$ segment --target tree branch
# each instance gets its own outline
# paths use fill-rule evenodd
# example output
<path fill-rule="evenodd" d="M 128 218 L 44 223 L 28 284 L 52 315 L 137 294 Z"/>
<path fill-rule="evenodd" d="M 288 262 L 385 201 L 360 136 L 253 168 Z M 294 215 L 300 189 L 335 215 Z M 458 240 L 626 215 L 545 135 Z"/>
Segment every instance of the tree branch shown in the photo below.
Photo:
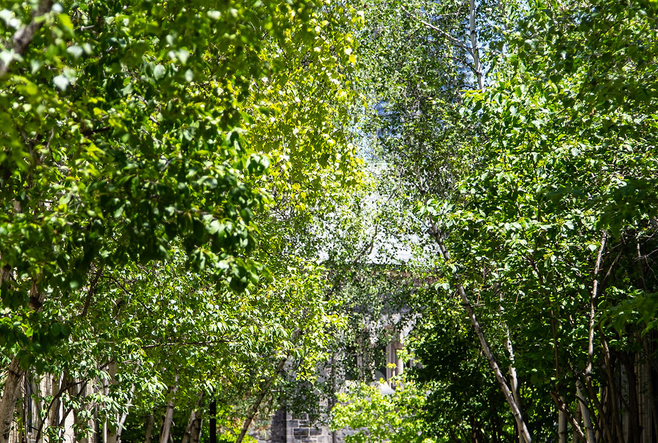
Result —
<path fill-rule="evenodd" d="M 580 439 L 584 439 L 585 436 L 581 428 L 569 410 L 567 406 L 561 398 L 554 392 L 549 392 L 550 396 L 559 410 L 563 412 L 566 416 L 573 429 Z"/>
<path fill-rule="evenodd" d="M 466 311 L 470 319 L 475 332 L 480 342 L 482 351 L 483 351 L 494 373 L 500 387 L 507 401 L 518 427 L 519 434 L 525 443 L 532 443 L 532 439 L 519 407 L 508 385 L 507 381 L 503 375 L 479 323 L 472 305 L 462 284 L 457 281 L 455 285 L 458 293 L 462 300 L 462 305 Z M 441 238 L 441 234 L 434 224 L 430 230 L 430 234 L 434 237 L 443 259 L 447 262 L 451 262 L 451 257 Z"/>
<path fill-rule="evenodd" d="M 26 26 L 15 33 L 12 39 L 13 45 L 8 49 L 13 50 L 14 53 L 22 56 L 26 51 L 33 39 L 35 34 L 44 23 L 43 16 L 47 13 L 51 11 L 53 4 L 53 0 L 41 0 L 36 11 L 33 13 L 31 22 Z M 0 78 L 4 76 L 7 73 L 12 60 L 11 60 L 6 63 L 0 59 Z"/>
<path fill-rule="evenodd" d="M 425 21 L 411 13 L 402 5 L 401 8 L 409 17 L 414 19 L 429 28 L 440 33 L 443 36 L 457 46 L 465 50 L 472 55 L 472 49 L 464 43 L 456 38 L 452 36 L 438 27 L 430 23 Z"/>

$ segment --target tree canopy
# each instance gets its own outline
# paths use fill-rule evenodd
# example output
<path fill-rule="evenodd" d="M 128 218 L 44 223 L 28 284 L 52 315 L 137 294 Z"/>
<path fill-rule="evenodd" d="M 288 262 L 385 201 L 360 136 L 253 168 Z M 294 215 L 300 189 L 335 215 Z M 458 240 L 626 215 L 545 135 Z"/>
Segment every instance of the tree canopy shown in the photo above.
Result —
<path fill-rule="evenodd" d="M 0 0 L 0 443 L 26 438 L 88 442 L 94 433 L 106 441 L 217 441 L 244 441 L 279 408 L 355 429 L 351 441 L 484 442 L 521 441 L 648 443 L 657 437 L 656 380 L 658 161 L 656 148 L 658 7 L 651 1 L 372 0 L 364 3 L 317 0 L 233 2 L 140 0 L 115 1 Z M 405 336 L 396 358 L 407 360 L 404 377 L 387 381 L 396 389 L 390 397 L 369 384 L 383 370 L 383 346 Z"/>

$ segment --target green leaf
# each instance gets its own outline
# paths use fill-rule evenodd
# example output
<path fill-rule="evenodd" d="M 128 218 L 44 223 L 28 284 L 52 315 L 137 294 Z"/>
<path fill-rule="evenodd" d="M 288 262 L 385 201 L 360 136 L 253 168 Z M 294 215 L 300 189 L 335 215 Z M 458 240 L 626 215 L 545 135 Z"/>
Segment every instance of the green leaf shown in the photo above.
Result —
<path fill-rule="evenodd" d="M 80 57 L 83 53 L 84 51 L 82 47 L 76 45 L 72 45 L 67 48 L 67 52 L 73 55 L 76 59 Z"/>
<path fill-rule="evenodd" d="M 166 71 L 164 66 L 160 64 L 159 64 L 157 65 L 156 65 L 153 72 L 154 72 L 154 78 L 157 80 L 159 80 L 165 76 Z"/>
<path fill-rule="evenodd" d="M 54 77 L 53 81 L 56 87 L 62 91 L 66 90 L 69 84 L 69 79 L 62 75 L 57 75 L 59 76 Z"/>

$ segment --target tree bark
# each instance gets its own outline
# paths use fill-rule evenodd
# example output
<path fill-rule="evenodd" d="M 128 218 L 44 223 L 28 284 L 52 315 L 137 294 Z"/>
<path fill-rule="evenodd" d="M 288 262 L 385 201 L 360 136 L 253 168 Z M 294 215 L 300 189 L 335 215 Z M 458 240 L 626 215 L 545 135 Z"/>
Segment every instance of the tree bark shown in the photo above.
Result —
<path fill-rule="evenodd" d="M 210 402 L 209 407 L 209 443 L 217 443 L 217 430 L 216 426 L 217 420 L 216 413 L 217 415 L 216 408 L 216 400 L 213 394 L 213 397 Z"/>
<path fill-rule="evenodd" d="M 160 443 L 168 443 L 172 424 L 173 420 L 174 406 L 174 401 L 175 397 L 178 387 L 178 374 L 176 374 L 174 384 L 171 389 L 171 397 L 167 404 L 166 412 L 161 435 Z"/>
<path fill-rule="evenodd" d="M 118 429 L 111 428 L 110 423 L 105 422 L 106 434 L 106 443 L 118 443 L 117 437 L 117 433 Z M 111 361 L 108 365 L 108 370 L 110 378 L 109 384 L 115 385 L 116 383 L 117 361 Z M 109 394 L 109 387 L 108 385 L 106 394 Z"/>
<path fill-rule="evenodd" d="M 202 431 L 203 425 L 203 418 L 201 414 L 200 413 L 197 420 L 197 424 L 191 436 L 191 443 L 200 443 L 200 439 Z"/>
<path fill-rule="evenodd" d="M 39 2 L 37 9 L 33 12 L 31 22 L 26 26 L 17 31 L 14 35 L 12 39 L 11 49 L 18 55 L 23 55 L 32 41 L 36 33 L 45 21 L 42 16 L 51 11 L 54 1 L 52 0 L 43 0 Z M 8 71 L 11 61 L 5 62 L 0 59 L 0 78 L 4 76 Z"/>
<path fill-rule="evenodd" d="M 191 443 L 195 440 L 195 436 L 199 434 L 201 421 L 201 413 L 199 410 L 200 404 L 204 396 L 204 392 L 201 392 L 190 414 L 190 417 L 181 443 Z"/>
<path fill-rule="evenodd" d="M 596 441 L 592 425 L 591 417 L 589 409 L 587 403 L 586 399 L 583 395 L 582 388 L 582 384 L 579 379 L 576 382 L 578 402 L 579 402 L 581 414 L 585 431 L 585 435 L 587 443 L 596 443 Z"/>
<path fill-rule="evenodd" d="M 631 358 L 628 353 L 625 352 L 620 354 L 621 359 L 625 370 L 628 382 L 628 399 L 630 426 L 628 443 L 640 443 L 641 430 L 640 423 L 638 397 L 637 393 L 638 391 L 637 377 L 636 377 L 634 361 Z"/>
<path fill-rule="evenodd" d="M 19 359 L 14 355 L 7 370 L 8 372 L 0 405 L 0 443 L 8 443 L 11 426 L 13 421 L 16 404 L 21 392 L 21 385 L 25 372 L 21 367 Z M 42 306 L 45 294 L 39 291 L 34 281 L 30 289 L 29 307 L 32 311 L 37 312 L 41 311 Z M 0 271 L 0 285 L 2 285 L 3 281 L 11 279 L 11 271 L 3 267 Z"/>
<path fill-rule="evenodd" d="M 129 391 L 129 400 L 125 410 L 121 416 L 119 417 L 116 434 L 115 433 L 116 443 L 121 443 L 121 436 L 127 417 L 129 413 L 129 410 L 132 405 L 132 401 L 135 389 L 135 385 L 131 383 L 131 387 Z"/>
<path fill-rule="evenodd" d="M 21 369 L 20 362 L 15 356 L 9 365 L 2 398 L 0 402 L 0 443 L 8 443 L 12 423 L 14 416 L 15 406 L 21 391 L 21 383 L 25 372 Z"/>
<path fill-rule="evenodd" d="M 584 434 L 579 424 L 578 423 L 580 419 L 580 409 L 576 408 L 576 418 L 571 414 L 567 406 L 562 397 L 559 396 L 555 393 L 551 392 L 550 394 L 559 411 L 563 413 L 565 418 L 568 420 L 572 427 L 574 435 L 573 439 L 574 443 L 580 439 L 584 438 Z"/>
<path fill-rule="evenodd" d="M 655 394 L 654 381 L 652 375 L 651 365 L 648 365 L 648 381 L 647 385 L 648 390 L 649 404 L 651 412 L 652 423 L 653 427 L 653 431 L 656 439 L 658 439 L 658 411 L 656 408 Z M 649 342 L 646 336 L 642 339 L 645 351 L 645 357 L 648 361 L 651 357 L 651 352 L 649 346 Z M 648 441 L 651 437 L 649 434 Z M 645 431 L 648 433 L 648 430 Z"/>
<path fill-rule="evenodd" d="M 153 413 L 149 416 L 149 417 L 146 424 L 145 435 L 145 443 L 151 443 L 153 429 L 154 427 L 155 417 Z"/>
<path fill-rule="evenodd" d="M 558 439 L 559 443 L 567 443 L 567 417 L 565 411 L 559 410 L 558 413 Z M 560 399 L 564 404 L 564 398 L 561 397 Z"/>
<path fill-rule="evenodd" d="M 586 384 L 587 391 L 589 395 L 589 400 L 593 403 L 595 407 L 598 412 L 598 425 L 599 429 L 603 428 L 604 435 L 607 439 L 608 442 L 614 443 L 613 437 L 613 433 L 608 421 L 606 420 L 605 411 L 603 406 L 591 381 Z"/>
<path fill-rule="evenodd" d="M 604 361 L 608 380 L 610 401 L 609 402 L 614 432 L 613 440 L 615 439 L 620 443 L 623 435 L 622 425 L 621 425 L 618 407 L 619 403 L 617 395 L 618 392 L 614 374 L 612 358 L 606 339 L 600 326 L 599 330 L 604 353 Z"/>
<path fill-rule="evenodd" d="M 473 60 L 473 65 L 479 89 L 484 91 L 484 74 L 482 70 L 477 33 L 476 22 L 475 23 L 476 15 L 476 7 L 475 0 L 469 0 L 469 28 L 471 47 L 471 53 Z"/>
<path fill-rule="evenodd" d="M 240 434 L 235 443 L 241 443 L 246 435 L 251 424 L 260 407 L 261 403 L 269 392 L 270 386 L 283 370 L 284 367 L 287 360 L 287 354 L 285 357 L 281 358 L 277 366 L 274 374 L 261 386 L 260 391 L 261 391 L 251 409 L 244 423 Z"/>
<path fill-rule="evenodd" d="M 456 286 L 462 301 L 463 306 L 467 313 L 481 345 L 481 347 L 494 373 L 498 383 L 504 395 L 513 415 L 520 434 L 526 443 L 531 443 L 532 441 L 527 425 L 523 417 L 505 378 L 501 371 L 499 366 L 494 357 L 487 340 L 478 321 L 469 299 L 461 283 L 457 282 Z M 440 238 L 438 232 L 434 232 L 434 236 L 443 257 L 446 261 L 450 261 L 450 255 Z"/>
<path fill-rule="evenodd" d="M 48 427 L 56 427 L 59 425 L 60 417 L 60 408 L 61 404 L 60 397 L 61 393 L 64 389 L 66 382 L 66 374 L 62 374 L 62 376 L 58 378 L 55 374 L 51 378 L 51 393 L 53 400 L 50 406 Z"/>
<path fill-rule="evenodd" d="M 522 405 L 520 399 L 520 388 L 515 367 L 515 356 L 509 328 L 506 322 L 503 321 L 506 335 L 505 342 L 505 347 L 508 353 L 510 359 L 510 363 L 508 370 L 510 377 L 510 382 L 512 394 L 521 415 L 523 415 Z M 502 293 L 499 298 L 500 302 L 499 309 L 502 316 L 504 313 L 503 300 Z M 519 443 L 526 443 L 524 438 L 519 432 Z"/>

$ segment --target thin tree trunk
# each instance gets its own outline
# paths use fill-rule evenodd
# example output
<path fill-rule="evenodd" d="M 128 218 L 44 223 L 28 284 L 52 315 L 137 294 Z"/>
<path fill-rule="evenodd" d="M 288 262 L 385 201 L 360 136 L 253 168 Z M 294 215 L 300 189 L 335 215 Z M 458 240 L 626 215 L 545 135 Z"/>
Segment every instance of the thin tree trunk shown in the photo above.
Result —
<path fill-rule="evenodd" d="M 174 406 L 174 401 L 175 397 L 178 387 L 178 374 L 176 374 L 173 386 L 171 390 L 171 397 L 167 404 L 167 407 L 160 440 L 160 443 L 168 443 L 172 424 L 173 420 Z"/>
<path fill-rule="evenodd" d="M 152 435 L 154 426 L 155 418 L 154 414 L 152 413 L 149 417 L 146 424 L 145 437 L 145 443 L 151 443 Z"/>
<path fill-rule="evenodd" d="M 601 342 L 603 346 L 605 367 L 608 380 L 611 411 L 612 422 L 615 430 L 613 440 L 616 439 L 618 443 L 622 443 L 623 433 L 622 426 L 620 420 L 618 409 L 617 387 L 615 380 L 612 361 L 612 357 L 604 334 L 600 326 L 599 329 L 601 337 Z"/>
<path fill-rule="evenodd" d="M 17 400 L 21 392 L 21 386 L 25 371 L 21 368 L 20 361 L 14 356 L 9 366 L 3 394 L 0 403 L 0 443 L 8 443 L 11 426 L 13 419 Z M 30 289 L 29 306 L 30 310 L 34 312 L 40 312 L 41 310 L 45 294 L 39 291 L 34 281 Z M 5 268 L 0 269 L 0 285 L 5 280 L 11 280 L 11 272 Z"/>
<path fill-rule="evenodd" d="M 577 424 L 581 419 L 581 410 L 580 408 L 576 408 L 576 415 L 573 422 L 572 423 L 572 427 L 574 431 L 573 436 L 572 442 L 577 443 L 583 440 L 584 439 L 584 435 L 582 431 L 578 425 Z"/>
<path fill-rule="evenodd" d="M 579 440 L 584 438 L 584 434 L 578 422 L 580 421 L 580 410 L 578 407 L 576 410 L 576 418 L 572 415 L 563 399 L 563 398 L 552 392 L 551 391 L 550 395 L 556 405 L 558 410 L 562 412 L 571 425 L 574 433 L 573 441 L 575 442 Z"/>
<path fill-rule="evenodd" d="M 633 362 L 627 353 L 622 353 L 621 356 L 628 382 L 628 390 L 629 396 L 628 400 L 630 425 L 629 439 L 629 443 L 640 443 L 640 439 L 641 431 L 639 419 L 638 394 L 637 396 L 638 388 L 637 379 Z"/>
<path fill-rule="evenodd" d="M 567 417 L 565 412 L 561 410 L 558 410 L 558 439 L 559 443 L 567 443 Z M 564 404 L 564 397 L 560 397 L 561 400 Z"/>
<path fill-rule="evenodd" d="M 469 5 L 469 28 L 473 65 L 478 84 L 480 90 L 484 91 L 484 75 L 481 64 L 477 32 L 476 23 L 476 7 L 475 0 L 470 0 Z"/>
<path fill-rule="evenodd" d="M 653 426 L 653 430 L 655 438 L 658 439 L 658 412 L 656 409 L 654 381 L 652 376 L 652 372 L 651 365 L 648 365 L 648 386 L 649 404 L 651 411 L 652 422 Z M 645 357 L 649 362 L 651 358 L 651 354 L 649 346 L 649 342 L 647 338 L 643 337 L 642 339 L 645 351 Z M 647 439 L 651 440 L 651 436 Z"/>
<path fill-rule="evenodd" d="M 106 434 L 106 443 L 118 443 L 117 435 L 118 429 L 112 429 L 107 421 L 105 424 Z M 108 370 L 110 378 L 109 384 L 113 385 L 117 384 L 116 378 L 117 366 L 118 366 L 116 361 L 112 361 L 108 363 Z M 106 394 L 106 396 L 109 392 L 109 385 Z"/>
<path fill-rule="evenodd" d="M 2 399 L 0 402 L 0 443 L 8 443 L 11 427 L 13 421 L 15 408 L 16 403 L 21 392 L 21 383 L 25 372 L 21 369 L 20 362 L 15 356 L 9 365 L 7 377 L 5 383 Z"/>
<path fill-rule="evenodd" d="M 121 436 L 127 417 L 129 413 L 129 410 L 132 405 L 132 401 L 135 389 L 135 385 L 131 383 L 131 387 L 129 391 L 129 398 L 127 406 L 126 404 L 126 409 L 119 419 L 116 433 L 115 435 L 116 439 L 116 443 L 121 443 Z"/>
<path fill-rule="evenodd" d="M 582 388 L 581 389 L 582 384 L 579 379 L 576 382 L 578 402 L 579 402 L 581 414 L 585 431 L 585 435 L 587 443 L 596 443 L 589 410 L 586 399 L 583 395 Z"/>
<path fill-rule="evenodd" d="M 594 336 L 595 318 L 599 289 L 598 275 L 600 270 L 607 239 L 607 233 L 603 233 L 597 255 L 594 271 L 594 277 L 590 299 L 590 306 L 588 332 L 588 353 L 587 364 L 585 370 L 585 380 L 588 386 L 591 386 L 593 365 L 594 347 Z M 587 443 L 595 443 L 595 439 L 589 410 L 582 391 L 580 379 L 576 381 L 577 393 L 583 419 L 583 423 L 585 428 Z"/>
<path fill-rule="evenodd" d="M 31 413 L 31 401 L 30 382 L 28 376 L 23 377 L 23 398 L 22 419 L 23 427 L 22 425 L 20 439 L 21 443 L 27 443 L 27 437 L 30 430 L 30 421 L 28 418 L 28 409 Z"/>
<path fill-rule="evenodd" d="M 213 397 L 210 402 L 209 407 L 209 443 L 217 443 L 217 430 L 216 426 L 217 420 L 216 413 L 217 415 L 216 403 L 216 399 L 213 392 Z"/>
<path fill-rule="evenodd" d="M 608 442 L 614 443 L 612 431 L 607 420 L 606 420 L 604 408 L 601 402 L 598 397 L 593 385 L 590 380 L 586 385 L 587 391 L 589 394 L 589 399 L 594 405 L 598 413 L 599 418 L 597 423 L 598 429 L 602 428 L 606 437 Z"/>
<path fill-rule="evenodd" d="M 204 392 L 201 392 L 198 397 L 194 406 L 191 412 L 182 441 L 182 443 L 190 443 L 192 442 L 197 431 L 200 426 L 201 418 L 201 414 L 199 410 L 200 404 L 204 396 Z"/>
<path fill-rule="evenodd" d="M 464 307 L 471 321 L 473 327 L 479 340 L 483 351 L 494 373 L 500 387 L 504 394 L 508 404 L 514 417 L 519 430 L 519 434 L 523 437 L 526 443 L 531 443 L 532 441 L 528 428 L 505 378 L 502 373 L 498 364 L 495 359 L 472 307 L 469 299 L 461 283 L 457 283 L 456 285 Z M 450 255 L 440 238 L 437 231 L 434 235 L 444 260 L 450 261 Z"/>
<path fill-rule="evenodd" d="M 77 409 L 73 411 L 74 418 L 75 441 L 78 443 L 89 443 L 87 428 L 88 424 L 83 417 L 85 414 L 81 414 L 81 411 Z M 72 396 L 79 396 L 82 400 L 86 395 L 86 384 L 82 384 L 77 388 L 72 388 L 68 390 Z M 88 405 L 85 408 L 85 413 L 88 412 Z M 77 436 L 81 435 L 81 437 Z"/>
<path fill-rule="evenodd" d="M 260 391 L 261 391 L 251 409 L 244 423 L 240 434 L 235 443 L 241 443 L 246 435 L 251 424 L 260 407 L 261 403 L 269 392 L 270 386 L 283 370 L 284 367 L 287 360 L 287 354 L 285 357 L 281 358 L 277 366 L 274 374 L 267 380 L 265 384 L 261 386 Z"/>
<path fill-rule="evenodd" d="M 48 426 L 52 428 L 59 426 L 60 416 L 60 409 L 61 403 L 60 398 L 60 394 L 63 390 L 66 383 L 66 374 L 64 373 L 60 378 L 55 375 L 51 376 L 51 393 L 53 400 L 50 405 Z"/>
<path fill-rule="evenodd" d="M 511 390 L 520 414 L 523 415 L 522 405 L 520 399 L 520 389 L 517 374 L 515 367 L 515 356 L 509 328 L 503 319 L 506 337 L 505 338 L 505 347 L 509 355 L 510 363 L 508 370 L 510 377 Z M 503 298 L 501 293 L 499 300 L 500 300 L 499 309 L 501 313 L 501 316 L 504 315 Z M 519 433 L 519 443 L 525 443 L 525 440 L 521 433 Z"/>
<path fill-rule="evenodd" d="M 199 443 L 203 426 L 203 418 L 201 414 L 199 414 L 197 420 L 197 424 L 193 431 L 192 435 L 191 436 L 191 443 Z"/>
<path fill-rule="evenodd" d="M 603 256 L 605 249 L 607 237 L 606 232 L 602 235 L 600 247 L 598 251 L 594 271 L 594 277 L 591 294 L 590 301 L 589 326 L 588 333 L 588 357 L 585 371 L 585 375 L 587 383 L 591 382 L 593 366 L 594 346 L 594 336 L 595 316 L 599 290 L 599 286 L 598 275 L 600 271 Z"/>
<path fill-rule="evenodd" d="M 0 401 L 0 443 L 8 443 L 11 427 L 13 421 L 16 403 L 21 393 L 21 386 L 25 372 L 21 367 L 19 358 L 13 356 L 7 371 L 7 375 L 4 386 L 2 397 Z M 36 285 L 33 284 L 30 293 L 30 308 L 36 310 L 40 310 L 40 303 L 43 299 L 43 294 L 39 294 L 36 290 Z M 12 277 L 12 272 L 11 268 L 5 267 L 0 267 L 0 286 L 5 280 L 11 283 Z M 4 63 L 2 63 L 1 67 L 5 67 Z"/>

